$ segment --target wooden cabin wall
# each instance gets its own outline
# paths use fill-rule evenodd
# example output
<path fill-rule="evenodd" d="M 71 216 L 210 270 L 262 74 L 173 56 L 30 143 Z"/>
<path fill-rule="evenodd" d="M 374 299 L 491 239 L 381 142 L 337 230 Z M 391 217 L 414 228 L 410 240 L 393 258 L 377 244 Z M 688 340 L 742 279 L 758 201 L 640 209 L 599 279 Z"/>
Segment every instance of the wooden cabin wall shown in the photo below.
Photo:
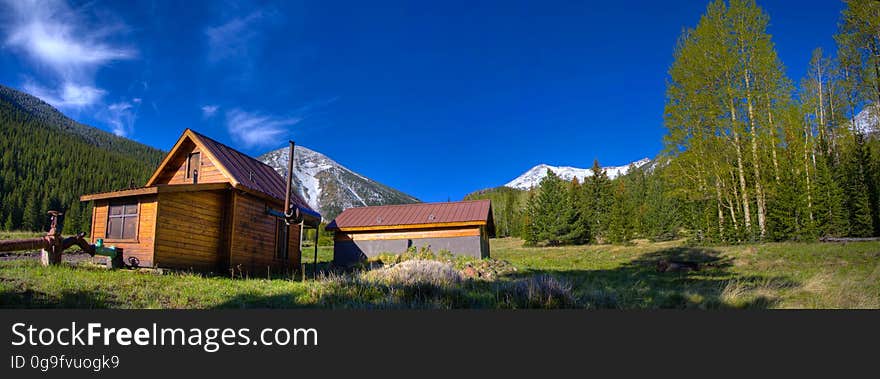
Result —
<path fill-rule="evenodd" d="M 201 151 L 193 142 L 187 141 L 176 156 L 172 158 L 165 170 L 157 179 L 157 183 L 162 184 L 192 184 L 192 179 L 186 179 L 186 161 L 189 154 L 195 152 L 201 153 L 199 172 L 198 183 L 225 183 L 230 181 L 210 159 L 205 152 Z"/>
<path fill-rule="evenodd" d="M 106 238 L 106 233 L 110 200 L 96 200 L 93 209 L 91 235 L 91 243 L 95 243 L 98 238 L 103 238 L 106 246 L 115 246 L 123 249 L 123 256 L 128 264 L 128 256 L 137 258 L 141 266 L 153 266 L 157 215 L 157 195 L 137 197 L 139 205 L 138 214 L 138 224 L 137 239 L 133 241 L 112 240 Z M 131 197 L 112 200 L 116 202 L 133 201 Z"/>
<path fill-rule="evenodd" d="M 291 272 L 299 268 L 301 259 L 299 239 L 301 228 L 297 225 L 291 225 L 289 236 L 289 247 L 288 260 L 276 259 L 276 226 L 277 218 L 266 214 L 266 201 L 247 194 L 237 193 L 234 198 L 233 225 L 229 263 L 230 268 L 250 276 L 262 276 L 267 275 L 267 271 L 278 274 Z M 279 210 L 284 207 L 280 204 L 270 204 L 274 209 Z"/>
<path fill-rule="evenodd" d="M 157 223 L 155 256 L 156 266 L 163 267 L 217 272 L 223 268 L 224 240 L 224 212 L 226 208 L 226 200 L 225 191 L 199 191 L 195 192 L 182 192 L 160 193 Z"/>

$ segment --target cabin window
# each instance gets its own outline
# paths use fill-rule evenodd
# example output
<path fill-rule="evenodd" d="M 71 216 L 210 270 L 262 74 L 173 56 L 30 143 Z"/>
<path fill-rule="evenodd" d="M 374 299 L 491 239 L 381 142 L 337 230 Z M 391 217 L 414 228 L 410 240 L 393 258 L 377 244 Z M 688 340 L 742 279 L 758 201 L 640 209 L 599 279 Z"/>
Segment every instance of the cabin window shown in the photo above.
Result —
<path fill-rule="evenodd" d="M 288 243 L 287 233 L 288 229 L 286 224 L 283 220 L 279 219 L 276 222 L 276 254 L 276 258 L 281 259 L 288 259 Z"/>
<path fill-rule="evenodd" d="M 138 203 L 123 203 L 121 204 L 111 204 L 109 208 L 106 237 L 107 239 L 126 240 L 136 240 L 138 223 Z"/>
<path fill-rule="evenodd" d="M 189 153 L 186 165 L 186 179 L 192 179 L 193 184 L 197 184 L 198 180 L 198 176 L 200 165 L 200 152 Z"/>

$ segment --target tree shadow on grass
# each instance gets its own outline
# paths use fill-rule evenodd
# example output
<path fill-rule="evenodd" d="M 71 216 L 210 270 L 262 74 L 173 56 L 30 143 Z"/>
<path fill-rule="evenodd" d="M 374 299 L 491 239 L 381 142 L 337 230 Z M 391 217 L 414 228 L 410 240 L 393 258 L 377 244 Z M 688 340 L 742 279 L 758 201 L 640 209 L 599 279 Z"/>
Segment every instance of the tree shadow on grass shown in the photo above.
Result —
<path fill-rule="evenodd" d="M 691 308 L 708 309 L 743 308 L 771 308 L 780 303 L 775 291 L 797 287 L 801 284 L 781 276 L 775 277 L 744 275 L 732 271 L 733 261 L 719 252 L 708 248 L 676 247 L 645 254 L 631 261 L 612 269 L 596 270 L 528 270 L 508 276 L 513 279 L 540 274 L 553 276 L 568 281 L 582 304 L 589 308 L 642 309 L 668 308 L 679 309 Z M 674 262 L 676 267 L 697 269 L 676 271 L 660 271 L 667 267 L 659 262 L 669 263 Z"/>
<path fill-rule="evenodd" d="M 436 309 L 491 308 L 513 309 L 532 308 L 641 309 L 673 308 L 680 309 L 772 308 L 778 304 L 778 291 L 800 286 L 788 278 L 744 275 L 734 272 L 732 260 L 714 249 L 678 247 L 648 253 L 612 269 L 596 270 L 525 270 L 506 275 L 494 281 L 464 279 L 453 284 L 410 283 L 406 284 L 367 280 L 350 271 L 339 271 L 326 264 L 323 269 L 333 272 L 329 277 L 323 277 L 319 284 L 309 289 L 305 300 L 292 294 L 263 295 L 255 294 L 239 295 L 219 305 L 220 308 L 294 308 L 299 307 L 381 309 Z M 697 269 L 685 272 L 658 272 L 658 262 L 677 262 Z"/>
<path fill-rule="evenodd" d="M 30 289 L 6 289 L 0 292 L 0 308 L 14 309 L 37 308 L 66 308 L 89 309 L 101 309 L 118 308 L 123 305 L 107 294 L 99 291 L 84 290 L 70 291 L 63 291 L 56 295 L 52 295 Z"/>

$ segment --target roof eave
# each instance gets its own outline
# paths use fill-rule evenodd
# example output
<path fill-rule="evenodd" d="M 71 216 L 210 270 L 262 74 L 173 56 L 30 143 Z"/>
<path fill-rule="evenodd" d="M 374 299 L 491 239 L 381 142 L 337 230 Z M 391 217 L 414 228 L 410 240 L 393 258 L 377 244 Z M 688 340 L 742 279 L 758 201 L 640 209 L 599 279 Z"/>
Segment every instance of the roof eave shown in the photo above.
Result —
<path fill-rule="evenodd" d="M 339 227 L 332 223 L 327 226 L 324 230 L 331 231 L 351 232 L 370 231 L 404 230 L 413 229 L 451 228 L 455 227 L 482 226 L 487 225 L 486 221 L 467 221 L 463 222 L 430 223 L 415 224 L 395 225 L 363 226 L 355 226 Z"/>

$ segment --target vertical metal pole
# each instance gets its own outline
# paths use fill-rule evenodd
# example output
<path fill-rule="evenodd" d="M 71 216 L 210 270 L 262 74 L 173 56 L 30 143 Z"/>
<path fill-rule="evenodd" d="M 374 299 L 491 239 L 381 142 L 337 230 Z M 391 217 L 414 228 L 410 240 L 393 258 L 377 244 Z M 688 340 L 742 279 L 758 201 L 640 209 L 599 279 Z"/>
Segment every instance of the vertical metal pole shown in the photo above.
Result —
<path fill-rule="evenodd" d="M 314 265 L 315 271 L 314 278 L 317 279 L 317 272 L 318 250 L 319 232 L 320 226 L 320 222 L 315 228 L 314 254 Z"/>
<path fill-rule="evenodd" d="M 288 168 L 286 180 L 286 188 L 284 208 L 283 213 L 289 217 L 290 213 L 291 201 L 292 179 L 293 175 L 295 143 L 291 140 L 289 140 L 289 151 Z M 289 259 L 290 228 L 289 221 L 285 218 L 284 233 L 284 246 L 282 247 L 285 258 Z"/>
<path fill-rule="evenodd" d="M 286 184 L 286 194 L 285 198 L 284 211 L 285 213 L 289 211 L 290 207 L 292 180 L 294 160 L 295 142 L 289 139 L 289 158 L 288 162 Z"/>

